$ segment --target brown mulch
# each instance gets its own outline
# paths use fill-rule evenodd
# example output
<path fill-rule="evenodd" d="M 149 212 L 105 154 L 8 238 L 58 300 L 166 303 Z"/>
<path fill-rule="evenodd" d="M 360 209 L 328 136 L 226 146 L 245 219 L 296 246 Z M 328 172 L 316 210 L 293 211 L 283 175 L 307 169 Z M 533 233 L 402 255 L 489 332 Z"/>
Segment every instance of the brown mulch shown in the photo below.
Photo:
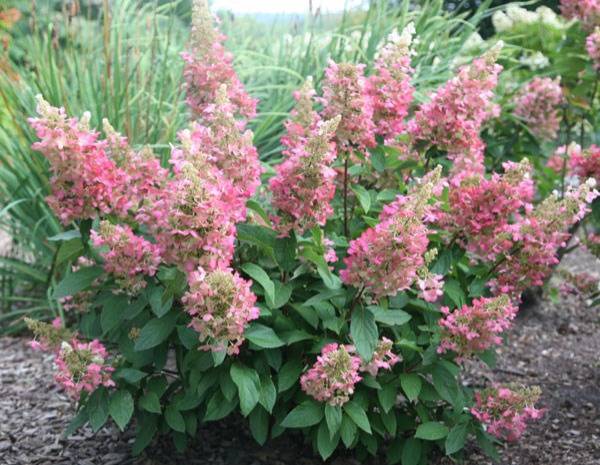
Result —
<path fill-rule="evenodd" d="M 303 444 L 300 437 L 292 435 L 270 442 L 264 447 L 258 447 L 238 420 L 210 424 L 203 427 L 188 452 L 179 456 L 168 443 L 158 444 L 142 457 L 132 458 L 128 452 L 134 436 L 131 431 L 122 434 L 112 427 L 103 428 L 96 434 L 84 427 L 68 439 L 61 435 L 73 414 L 73 403 L 53 384 L 51 357 L 28 349 L 25 339 L 3 337 L 0 341 L 0 465 L 42 464 L 105 465 L 316 465 L 321 463 Z M 480 383 L 482 378 L 490 382 L 514 382 L 540 386 L 544 392 L 540 404 L 548 410 L 543 419 L 530 427 L 519 443 L 508 445 L 502 452 L 501 465 L 600 465 L 600 309 L 588 308 L 579 296 L 562 296 L 558 302 L 549 301 L 521 312 L 514 329 L 509 333 L 507 344 L 499 353 L 498 366 L 493 370 L 473 364 L 468 367 L 465 382 Z M 600 271 L 600 263 L 582 251 L 566 258 L 564 266 L 571 271 Z M 487 465 L 492 463 L 471 445 L 467 465 Z M 333 460 L 334 465 L 359 465 L 359 461 L 344 456 Z M 443 459 L 436 464 L 443 465 L 452 463 L 447 459 Z"/>

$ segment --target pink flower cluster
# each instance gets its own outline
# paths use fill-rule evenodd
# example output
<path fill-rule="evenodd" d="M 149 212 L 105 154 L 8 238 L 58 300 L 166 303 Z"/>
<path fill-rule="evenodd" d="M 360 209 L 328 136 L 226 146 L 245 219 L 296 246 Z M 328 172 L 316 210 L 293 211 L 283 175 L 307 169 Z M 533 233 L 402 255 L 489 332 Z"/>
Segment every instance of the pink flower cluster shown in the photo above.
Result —
<path fill-rule="evenodd" d="M 91 239 L 95 247 L 108 249 L 100 252 L 105 262 L 104 269 L 115 276 L 118 284 L 124 288 L 126 292 L 133 294 L 137 293 L 146 286 L 144 276 L 153 276 L 156 272 L 161 261 L 161 250 L 159 246 L 150 242 L 142 237 L 136 235 L 128 225 L 114 225 L 106 221 L 101 221 L 99 232 L 92 230 Z"/>
<path fill-rule="evenodd" d="M 116 384 L 110 377 L 115 368 L 105 363 L 108 356 L 106 349 L 97 339 L 90 342 L 81 342 L 74 338 L 69 342 L 63 342 L 59 350 L 56 354 L 55 361 L 58 370 L 55 378 L 73 398 L 78 398 L 82 391 L 93 392 L 100 386 L 111 387 Z"/>
<path fill-rule="evenodd" d="M 360 369 L 360 370 L 368 373 L 373 376 L 377 376 L 380 369 L 387 370 L 391 370 L 396 363 L 400 362 L 401 358 L 392 352 L 393 342 L 384 336 L 379 342 L 371 359 L 368 363 L 362 363 Z"/>
<path fill-rule="evenodd" d="M 410 288 L 417 278 L 417 272 L 425 263 L 424 257 L 429 243 L 427 227 L 423 221 L 428 211 L 428 202 L 432 195 L 435 184 L 439 181 L 439 170 L 436 171 L 438 179 L 433 179 L 418 186 L 414 192 L 407 196 L 398 196 L 397 200 L 385 206 L 380 216 L 378 224 L 364 231 L 362 235 L 350 242 L 347 256 L 344 260 L 346 268 L 340 271 L 340 277 L 344 283 L 358 287 L 364 287 L 376 299 L 386 296 L 394 295 L 398 292 Z"/>
<path fill-rule="evenodd" d="M 564 16 L 569 19 L 577 19 L 581 21 L 585 30 L 593 30 L 595 27 L 600 25 L 600 0 L 561 0 L 561 11 Z"/>
<path fill-rule="evenodd" d="M 233 114 L 246 118 L 254 118 L 256 111 L 257 101 L 248 95 L 233 68 L 233 57 L 231 53 L 227 52 L 223 44 L 226 38 L 214 25 L 214 19 L 209 10 L 207 0 L 194 0 L 193 5 L 191 38 L 189 51 L 182 54 L 185 64 L 183 75 L 187 85 L 187 103 L 195 117 L 203 118 L 207 109 L 214 103 L 220 86 L 224 84 L 227 89 L 228 98 L 232 102 Z"/>
<path fill-rule="evenodd" d="M 331 405 L 338 406 L 348 402 L 354 392 L 355 386 L 361 379 L 359 372 L 361 364 L 361 358 L 353 354 L 354 348 L 350 346 L 345 346 L 332 343 L 323 347 L 322 351 L 314 365 L 300 378 L 301 388 L 309 395 L 321 402 L 326 402 Z"/>
<path fill-rule="evenodd" d="M 41 140 L 33 144 L 32 148 L 42 153 L 50 161 L 52 193 L 47 199 L 49 204 L 65 225 L 76 219 L 94 218 L 98 213 L 105 214 L 115 213 L 119 215 L 125 215 L 131 203 L 123 190 L 125 174 L 106 153 L 106 142 L 98 140 L 98 133 L 89 129 L 89 112 L 81 120 L 67 117 L 64 109 L 52 107 L 38 95 L 37 111 L 40 117 L 28 120 Z"/>
<path fill-rule="evenodd" d="M 600 146 L 593 145 L 583 150 L 574 150 L 570 156 L 569 163 L 570 173 L 578 177 L 583 180 L 590 178 L 600 181 Z"/>
<path fill-rule="evenodd" d="M 360 237 L 351 241 L 348 250 L 348 255 L 344 260 L 346 268 L 340 271 L 342 282 L 357 287 L 363 286 L 376 298 L 387 296 L 392 296 L 403 290 L 410 288 L 417 278 L 417 271 L 424 263 L 423 256 L 427 249 L 429 243 L 428 236 L 428 230 L 419 217 L 415 215 L 409 203 L 405 197 L 400 197 L 396 202 L 387 206 L 382 213 L 379 224 L 364 231 Z M 396 209 L 393 213 L 386 213 L 392 209 Z"/>
<path fill-rule="evenodd" d="M 516 103 L 514 114 L 525 122 L 532 133 L 539 138 L 551 140 L 555 138 L 560 127 L 559 108 L 564 99 L 562 89 L 560 85 L 560 77 L 555 79 L 536 77 L 526 85 L 519 94 L 516 99 Z"/>
<path fill-rule="evenodd" d="M 319 113 L 313 108 L 316 101 L 316 92 L 313 86 L 313 79 L 309 76 L 305 81 L 301 88 L 293 92 L 293 96 L 296 103 L 290 114 L 290 117 L 284 124 L 286 132 L 281 139 L 281 143 L 288 151 L 292 151 L 297 145 L 301 145 L 305 143 L 306 138 L 310 136 L 316 129 L 321 120 Z"/>
<path fill-rule="evenodd" d="M 283 153 L 287 159 L 276 167 L 276 176 L 271 179 L 269 185 L 273 196 L 272 205 L 282 213 L 281 217 L 275 218 L 276 226 L 282 234 L 287 235 L 292 228 L 302 235 L 306 230 L 318 225 L 323 226 L 333 211 L 331 204 L 336 188 L 334 180 L 336 176 L 336 172 L 331 166 L 336 157 L 335 146 L 331 141 L 341 118 L 337 118 L 320 124 L 315 128 L 314 133 L 302 138 Z"/>
<path fill-rule="evenodd" d="M 541 203 L 528 215 L 522 219 L 513 233 L 515 247 L 496 262 L 495 269 L 496 278 L 490 282 L 491 289 L 497 293 L 506 293 L 518 298 L 525 289 L 535 286 L 540 286 L 558 262 L 557 253 L 560 248 L 566 246 L 566 242 L 570 237 L 569 229 L 583 218 L 588 210 L 588 206 L 599 194 L 594 188 L 596 182 L 592 179 L 575 189 L 569 188 L 562 199 L 556 194 L 551 195 Z"/>
<path fill-rule="evenodd" d="M 438 348 L 438 354 L 452 351 L 456 353 L 460 359 L 471 356 L 475 353 L 482 352 L 495 345 L 500 345 L 502 341 L 500 334 L 510 328 L 511 324 L 517 313 L 517 309 L 511 302 L 507 295 L 494 298 L 485 298 L 475 299 L 470 306 L 464 305 L 460 308 L 452 311 L 447 307 L 440 308 L 445 317 L 439 320 L 439 324 L 442 330 L 440 344 Z"/>
<path fill-rule="evenodd" d="M 111 378 L 114 368 L 106 362 L 108 354 L 104 346 L 98 341 L 82 342 L 67 329 L 63 328 L 61 320 L 57 318 L 50 324 L 26 318 L 25 322 L 34 335 L 34 339 L 31 343 L 31 347 L 35 350 L 43 350 L 54 354 L 57 371 L 54 379 L 74 398 L 78 399 L 82 391 L 92 392 L 100 386 L 111 387 L 115 385 Z"/>
<path fill-rule="evenodd" d="M 189 274 L 189 290 L 182 299 L 186 310 L 192 317 L 190 325 L 200 336 L 200 341 L 204 343 L 200 348 L 204 350 L 219 351 L 226 351 L 230 355 L 239 353 L 239 349 L 244 339 L 243 333 L 248 323 L 259 317 L 259 309 L 255 306 L 256 297 L 250 290 L 251 282 L 243 279 L 237 273 L 227 269 L 218 270 L 207 274 L 201 268 Z"/>
<path fill-rule="evenodd" d="M 388 36 L 387 42 L 380 50 L 374 66 L 375 72 L 369 79 L 373 101 L 374 111 L 373 116 L 377 134 L 383 136 L 385 143 L 390 143 L 405 130 L 405 119 L 413 99 L 414 89 L 410 82 L 413 71 L 410 61 L 410 48 L 414 27 L 404 29 L 401 36 L 395 31 Z"/>
<path fill-rule="evenodd" d="M 500 49 L 495 48 L 486 54 L 476 59 L 469 65 L 461 67 L 458 71 L 457 75 L 436 91 L 431 97 L 429 102 L 422 104 L 409 124 L 409 131 L 415 144 L 423 144 L 427 146 L 434 146 L 456 157 L 463 154 L 469 154 L 480 141 L 479 134 L 484 123 L 489 119 L 499 114 L 499 107 L 492 102 L 499 72 L 503 68 L 495 63 Z"/>
<path fill-rule="evenodd" d="M 595 69 L 600 72 L 600 27 L 596 27 L 593 33 L 588 36 L 586 40 L 586 49 L 593 63 Z"/>
<path fill-rule="evenodd" d="M 440 224 L 455 237 L 472 256 L 480 259 L 494 261 L 497 256 L 510 250 L 513 244 L 512 233 L 521 215 L 531 210 L 534 193 L 534 186 L 531 176 L 531 165 L 525 160 L 517 164 L 510 162 L 504 164 L 505 174 L 494 173 L 490 178 L 480 175 L 464 178 L 459 182 L 451 182 L 448 197 L 449 211 L 441 215 Z"/>
<path fill-rule="evenodd" d="M 424 277 L 420 277 L 417 281 L 417 287 L 419 291 L 419 297 L 428 302 L 434 302 L 443 295 L 443 288 L 444 284 L 442 275 L 426 273 Z"/>
<path fill-rule="evenodd" d="M 537 387 L 530 388 L 514 386 L 498 386 L 475 393 L 475 404 L 471 409 L 471 414 L 479 421 L 485 425 L 488 433 L 502 440 L 515 441 L 521 437 L 524 432 L 529 421 L 541 418 L 543 414 L 543 410 L 535 408 L 535 404 L 539 399 L 542 391 Z"/>
<path fill-rule="evenodd" d="M 339 116 L 341 120 L 337 128 L 336 141 L 339 150 L 350 153 L 356 151 L 367 154 L 367 148 L 375 147 L 375 124 L 373 120 L 374 110 L 374 103 L 369 91 L 369 82 L 364 73 L 365 65 L 359 65 L 348 63 L 336 63 L 330 60 L 329 64 L 325 71 L 325 80 L 323 86 L 323 96 L 321 100 L 323 104 L 322 118 L 330 120 Z"/>

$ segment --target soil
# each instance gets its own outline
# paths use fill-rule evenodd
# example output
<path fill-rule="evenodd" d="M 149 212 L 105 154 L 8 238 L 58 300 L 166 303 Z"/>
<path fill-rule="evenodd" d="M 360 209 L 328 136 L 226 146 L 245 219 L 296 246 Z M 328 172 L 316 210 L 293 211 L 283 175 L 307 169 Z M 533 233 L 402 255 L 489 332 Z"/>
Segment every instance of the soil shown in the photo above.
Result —
<path fill-rule="evenodd" d="M 129 453 L 134 434 L 130 430 L 122 434 L 112 427 L 105 427 L 95 434 L 87 428 L 81 429 L 69 438 L 63 438 L 62 433 L 72 417 L 74 409 L 70 400 L 53 384 L 51 357 L 30 350 L 24 338 L 1 338 L 0 343 L 0 465 L 42 464 L 105 465 L 316 465 L 322 463 L 303 443 L 301 437 L 292 435 L 270 442 L 264 448 L 256 445 L 241 422 L 236 419 L 204 426 L 199 432 L 197 439 L 185 454 L 179 456 L 168 443 L 154 445 L 144 456 L 133 458 Z M 544 418 L 530 427 L 519 443 L 507 445 L 501 452 L 502 465 L 600 465 L 600 309 L 588 307 L 582 297 L 577 295 L 563 295 L 555 302 L 545 300 L 540 304 L 521 311 L 514 328 L 508 335 L 507 345 L 500 350 L 497 366 L 493 371 L 479 364 L 468 365 L 465 383 L 513 382 L 541 386 L 543 393 L 540 403 L 547 410 Z M 577 252 L 567 257 L 561 267 L 572 272 L 600 272 L 600 262 L 584 252 Z M 470 445 L 466 465 L 487 465 L 493 463 Z M 359 461 L 346 457 L 338 457 L 331 462 L 336 465 L 359 465 Z M 431 465 L 448 465 L 453 462 L 442 458 Z"/>

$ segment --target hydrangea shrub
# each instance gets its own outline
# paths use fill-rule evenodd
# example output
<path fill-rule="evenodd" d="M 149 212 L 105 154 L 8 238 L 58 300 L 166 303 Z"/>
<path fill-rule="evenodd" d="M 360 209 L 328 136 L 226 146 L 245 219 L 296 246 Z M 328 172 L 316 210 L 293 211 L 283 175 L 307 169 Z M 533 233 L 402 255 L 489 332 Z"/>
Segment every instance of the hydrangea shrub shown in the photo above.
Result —
<path fill-rule="evenodd" d="M 492 365 L 495 348 L 512 324 L 523 291 L 547 278 L 570 231 L 597 194 L 592 181 L 537 202 L 529 161 L 506 163 L 498 173 L 485 174 L 483 129 L 500 112 L 493 95 L 501 68 L 496 62 L 499 46 L 458 69 L 456 75 L 419 106 L 412 101 L 411 28 L 392 34 L 380 50 L 372 75 L 362 65 L 330 62 L 319 93 L 310 80 L 295 94 L 296 102 L 282 139 L 282 160 L 270 169 L 261 165 L 246 122 L 255 114 L 256 101 L 247 94 L 231 66 L 232 60 L 203 0 L 194 7 L 193 31 L 184 74 L 193 121 L 180 134 L 164 167 L 147 147 L 134 148 L 105 121 L 102 135 L 89 126 L 89 114 L 77 120 L 39 98 L 38 115 L 30 121 L 40 140 L 34 147 L 50 160 L 52 192 L 48 201 L 68 231 L 58 237 L 60 263 L 70 263 L 52 292 L 78 330 L 66 330 L 60 320 L 49 324 L 30 321 L 36 348 L 55 353 L 57 380 L 80 404 L 70 431 L 88 422 L 97 431 L 111 418 L 122 430 L 132 423 L 137 430 L 134 452 L 139 454 L 159 434 L 169 434 L 179 450 L 197 435 L 198 427 L 237 412 L 247 419 L 252 436 L 261 444 L 290 430 L 300 430 L 324 460 L 342 448 L 353 449 L 360 456 L 385 452 L 390 463 L 424 464 L 434 449 L 458 457 L 470 436 L 492 455 L 495 441 L 518 439 L 528 421 L 539 417 L 536 388 L 492 386 L 480 393 L 459 378 L 464 361 L 476 357 Z"/>

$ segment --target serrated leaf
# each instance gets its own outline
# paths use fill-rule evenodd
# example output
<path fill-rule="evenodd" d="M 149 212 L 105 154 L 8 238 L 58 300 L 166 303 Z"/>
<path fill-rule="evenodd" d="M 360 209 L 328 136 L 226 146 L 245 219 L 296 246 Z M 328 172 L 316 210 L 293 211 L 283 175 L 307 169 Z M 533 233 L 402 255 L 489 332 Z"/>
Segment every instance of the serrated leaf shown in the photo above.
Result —
<path fill-rule="evenodd" d="M 251 323 L 247 329 L 246 329 L 244 334 L 247 339 L 258 346 L 264 348 L 276 348 L 285 345 L 284 343 L 271 328 L 258 323 Z"/>
<path fill-rule="evenodd" d="M 422 385 L 422 380 L 418 375 L 414 374 L 401 374 L 400 377 L 401 386 L 407 398 L 411 401 L 415 401 L 418 397 L 420 393 Z"/>
<path fill-rule="evenodd" d="M 138 402 L 140 408 L 152 413 L 158 413 L 158 414 L 162 413 L 159 397 L 153 391 L 149 391 L 140 398 Z"/>
<path fill-rule="evenodd" d="M 231 378 L 237 387 L 240 400 L 241 415 L 246 416 L 254 409 L 259 400 L 260 392 L 260 380 L 257 372 L 253 369 L 239 363 L 234 363 L 230 369 Z"/>
<path fill-rule="evenodd" d="M 410 438 L 406 440 L 403 446 L 401 460 L 402 465 L 417 465 L 420 461 L 422 447 L 422 443 L 418 439 Z"/>
<path fill-rule="evenodd" d="M 369 421 L 366 413 L 362 407 L 353 401 L 348 401 L 343 407 L 344 412 L 350 417 L 357 427 L 369 434 L 372 433 Z"/>
<path fill-rule="evenodd" d="M 447 436 L 449 431 L 447 426 L 439 422 L 431 421 L 422 424 L 418 426 L 415 434 L 415 438 L 433 441 L 441 439 Z"/>
<path fill-rule="evenodd" d="M 397 390 L 396 386 L 393 384 L 384 384 L 381 389 L 377 391 L 378 400 L 383 410 L 387 412 L 396 404 Z"/>
<path fill-rule="evenodd" d="M 335 450 L 339 442 L 340 437 L 339 434 L 330 435 L 327 425 L 321 423 L 318 430 L 317 435 L 317 449 L 320 455 L 323 460 L 327 460 L 331 456 Z"/>
<path fill-rule="evenodd" d="M 365 215 L 369 212 L 371 205 L 371 198 L 369 193 L 364 187 L 359 184 L 354 184 L 356 185 L 350 187 L 355 194 Z"/>
<path fill-rule="evenodd" d="M 105 334 L 107 333 L 119 325 L 123 318 L 125 310 L 128 305 L 128 298 L 124 295 L 112 295 L 104 301 L 100 320 L 102 329 Z"/>
<path fill-rule="evenodd" d="M 264 409 L 260 407 L 256 407 L 249 415 L 249 423 L 250 431 L 253 437 L 260 445 L 264 445 L 268 437 L 269 429 L 269 415 Z"/>
<path fill-rule="evenodd" d="M 378 306 L 369 306 L 368 308 L 373 315 L 376 321 L 384 324 L 390 326 L 400 326 L 408 322 L 412 318 L 410 314 L 402 310 L 396 309 L 385 309 Z"/>
<path fill-rule="evenodd" d="M 456 425 L 451 429 L 446 438 L 445 447 L 447 456 L 456 453 L 464 447 L 466 441 L 468 430 L 468 425 L 463 423 Z"/>
<path fill-rule="evenodd" d="M 367 309 L 357 309 L 352 313 L 350 329 L 351 335 L 357 350 L 362 359 L 366 361 L 370 361 L 372 357 L 378 342 L 378 331 L 373 314 Z"/>
<path fill-rule="evenodd" d="M 175 323 L 178 316 L 178 312 L 174 311 L 160 318 L 154 318 L 147 322 L 142 328 L 139 336 L 135 343 L 135 351 L 143 351 L 158 346 L 168 338 L 175 328 Z"/>
<path fill-rule="evenodd" d="M 185 421 L 181 413 L 177 409 L 174 405 L 169 405 L 165 410 L 164 414 L 165 420 L 169 427 L 178 432 L 184 433 L 186 429 Z"/>
<path fill-rule="evenodd" d="M 109 406 L 109 413 L 121 431 L 123 431 L 131 419 L 134 411 L 134 403 L 131 394 L 126 390 L 121 389 L 117 391 L 111 396 Z"/>
<path fill-rule="evenodd" d="M 157 415 L 145 414 L 143 415 L 139 415 L 137 423 L 138 427 L 137 428 L 136 438 L 132 448 L 133 455 L 138 455 L 151 443 L 154 436 L 157 431 L 157 425 L 158 419 Z"/>
<path fill-rule="evenodd" d="M 327 403 L 324 410 L 327 427 L 329 430 L 330 436 L 333 437 L 337 433 L 338 433 L 341 426 L 343 413 L 340 406 L 333 406 Z"/>
<path fill-rule="evenodd" d="M 271 301 L 269 302 L 275 302 L 275 290 L 274 283 L 265 271 L 259 266 L 255 264 L 251 263 L 246 263 L 241 266 L 242 270 L 263 288 L 265 293 L 265 297 Z"/>
<path fill-rule="evenodd" d="M 281 423 L 281 426 L 285 428 L 302 428 L 312 426 L 318 424 L 322 419 L 324 415 L 324 410 L 321 404 L 315 402 L 310 400 L 307 400 L 290 411 Z"/>
<path fill-rule="evenodd" d="M 64 297 L 76 295 L 79 292 L 88 289 L 96 279 L 100 277 L 104 272 L 102 268 L 97 266 L 92 266 L 90 267 L 85 267 L 75 272 L 67 274 L 54 290 L 53 297 L 55 299 L 59 299 Z"/>

